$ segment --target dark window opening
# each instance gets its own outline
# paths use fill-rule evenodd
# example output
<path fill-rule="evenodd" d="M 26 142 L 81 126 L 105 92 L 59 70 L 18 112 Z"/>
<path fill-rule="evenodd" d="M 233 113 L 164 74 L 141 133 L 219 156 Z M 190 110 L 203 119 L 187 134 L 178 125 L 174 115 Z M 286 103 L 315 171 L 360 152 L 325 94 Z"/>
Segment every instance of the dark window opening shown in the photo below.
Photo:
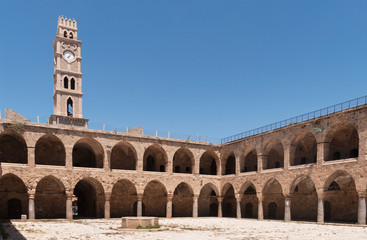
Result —
<path fill-rule="evenodd" d="M 69 35 L 70 39 L 73 39 L 73 33 L 71 31 Z"/>
<path fill-rule="evenodd" d="M 73 77 L 70 82 L 71 88 L 73 90 L 75 90 L 75 81 Z"/>
<path fill-rule="evenodd" d="M 294 191 L 296 194 L 299 190 L 298 191 L 298 186 L 296 186 Z"/>
<path fill-rule="evenodd" d="M 210 197 L 211 196 L 216 196 L 216 194 L 214 190 L 212 190 L 211 193 Z"/>
<path fill-rule="evenodd" d="M 324 203 L 324 221 L 330 221 L 331 217 L 331 206 L 330 202 L 326 201 Z"/>
<path fill-rule="evenodd" d="M 147 158 L 147 162 L 146 171 L 153 171 L 155 170 L 154 168 L 155 164 L 155 160 L 150 154 Z"/>
<path fill-rule="evenodd" d="M 277 215 L 277 204 L 275 202 L 271 202 L 270 204 L 269 202 L 268 209 L 268 218 L 271 219 L 276 219 Z"/>
<path fill-rule="evenodd" d="M 334 181 L 329 185 L 328 190 L 331 191 L 335 191 L 340 190 L 340 186 Z"/>
<path fill-rule="evenodd" d="M 175 173 L 180 173 L 180 169 L 181 171 L 180 167 L 181 166 L 175 166 Z"/>
<path fill-rule="evenodd" d="M 251 186 L 249 186 L 245 191 L 244 193 L 245 195 L 252 194 L 256 194 L 256 190 Z"/>
<path fill-rule="evenodd" d="M 350 152 L 350 158 L 354 158 L 358 157 L 358 149 L 352 149 Z"/>
<path fill-rule="evenodd" d="M 245 206 L 245 218 L 252 218 L 253 216 L 252 211 L 253 213 L 253 207 L 252 203 L 247 203 Z"/>
<path fill-rule="evenodd" d="M 210 175 L 216 175 L 217 173 L 217 168 L 215 160 L 212 160 L 211 166 L 210 169 Z"/>
<path fill-rule="evenodd" d="M 186 173 L 191 173 L 191 167 L 186 167 Z"/>
<path fill-rule="evenodd" d="M 160 172 L 165 172 L 165 165 L 160 165 Z"/>
<path fill-rule="evenodd" d="M 67 31 L 64 31 L 64 37 L 67 37 Z"/>
<path fill-rule="evenodd" d="M 72 117 L 73 117 L 73 102 L 71 98 L 70 97 L 67 101 L 67 116 Z"/>
<path fill-rule="evenodd" d="M 66 76 L 64 79 L 64 88 L 67 89 L 68 89 L 68 79 Z"/>
<path fill-rule="evenodd" d="M 303 157 L 301 159 L 301 164 L 306 164 L 306 159 L 307 158 Z"/>
<path fill-rule="evenodd" d="M 339 160 L 340 158 L 340 152 L 334 152 L 333 155 L 333 160 Z"/>
<path fill-rule="evenodd" d="M 280 166 L 280 162 L 276 162 L 275 164 L 275 168 L 279 168 Z"/>

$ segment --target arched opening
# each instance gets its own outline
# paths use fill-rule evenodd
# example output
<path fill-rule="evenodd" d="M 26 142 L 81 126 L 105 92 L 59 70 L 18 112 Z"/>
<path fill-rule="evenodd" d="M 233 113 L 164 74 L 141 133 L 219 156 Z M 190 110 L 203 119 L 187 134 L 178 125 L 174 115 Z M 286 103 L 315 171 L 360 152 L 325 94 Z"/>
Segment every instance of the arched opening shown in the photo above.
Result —
<path fill-rule="evenodd" d="M 207 184 L 202 187 L 198 200 L 198 213 L 199 217 L 217 217 L 218 215 L 218 207 L 217 190 L 213 188 L 215 187 L 211 184 Z"/>
<path fill-rule="evenodd" d="M 224 154 L 223 163 L 223 168 L 222 174 L 224 175 L 235 174 L 236 169 L 235 171 L 236 166 L 235 161 L 235 156 L 233 152 L 232 151 L 228 151 Z"/>
<path fill-rule="evenodd" d="M 291 219 L 301 221 L 317 221 L 317 208 L 318 208 L 316 188 L 311 178 L 304 175 L 297 178 L 293 183 L 291 189 Z"/>
<path fill-rule="evenodd" d="M 67 103 L 67 116 L 72 117 L 73 117 L 73 102 L 71 98 L 68 98 Z"/>
<path fill-rule="evenodd" d="M 73 39 L 73 33 L 71 31 L 69 34 L 70 39 Z"/>
<path fill-rule="evenodd" d="M 12 174 L 6 174 L 0 178 L 0 219 L 20 219 L 22 214 L 28 214 L 28 198 L 27 189 L 25 185 L 22 180 L 18 177 Z"/>
<path fill-rule="evenodd" d="M 56 178 L 52 176 L 48 176 L 41 179 L 37 185 L 36 189 L 35 200 L 35 217 L 39 219 L 66 218 L 66 197 L 64 185 Z"/>
<path fill-rule="evenodd" d="M 211 175 L 217 175 L 217 164 L 218 158 L 216 154 L 211 150 L 206 150 L 202 155 L 200 159 L 200 174 Z"/>
<path fill-rule="evenodd" d="M 167 157 L 167 156 L 164 150 L 161 146 L 154 144 L 147 148 L 144 153 L 143 162 L 143 169 L 144 171 L 148 171 L 165 172 L 166 171 Z"/>
<path fill-rule="evenodd" d="M 308 132 L 302 132 L 295 137 L 291 145 L 290 154 L 291 154 L 290 163 L 291 166 L 306 164 L 312 163 L 316 163 L 317 155 L 317 144 L 316 139 L 312 133 Z"/>
<path fill-rule="evenodd" d="M 242 218 L 257 218 L 258 212 L 258 199 L 256 194 L 256 190 L 255 186 L 251 183 L 246 183 L 242 186 L 241 191 L 243 194 L 243 196 L 241 200 L 241 214 Z"/>
<path fill-rule="evenodd" d="M 337 222 L 350 223 L 356 223 L 358 214 L 358 196 L 355 185 L 354 181 L 351 175 L 343 171 L 337 171 L 329 177 L 324 186 L 324 202 L 328 202 L 329 206 L 329 210 L 324 204 L 324 211 L 329 215 L 328 219 L 324 214 L 325 221 Z M 328 212 L 325 211 L 328 210 Z"/>
<path fill-rule="evenodd" d="M 96 180 L 92 178 L 86 178 L 81 180 L 80 180 L 74 188 L 75 202 L 72 204 L 76 206 L 76 211 L 74 211 L 74 218 L 102 218 L 104 214 L 104 191 L 102 185 Z"/>
<path fill-rule="evenodd" d="M 189 149 L 185 148 L 179 148 L 174 155 L 173 160 L 173 168 L 175 173 L 192 173 L 192 169 L 195 167 L 193 165 L 194 161 L 194 157 L 192 153 Z"/>
<path fill-rule="evenodd" d="M 5 130 L 4 132 L 0 134 L 0 162 L 15 163 L 21 163 L 26 164 L 27 162 L 27 146 L 22 136 L 19 135 L 16 131 L 10 130 Z"/>
<path fill-rule="evenodd" d="M 136 152 L 133 146 L 130 144 L 126 142 L 119 142 L 119 143 L 115 145 L 112 149 L 111 154 L 111 169 L 112 169 L 136 170 Z"/>
<path fill-rule="evenodd" d="M 66 154 L 65 152 L 65 148 L 63 144 L 59 138 L 52 134 L 47 134 L 43 136 L 37 141 L 37 142 L 35 146 L 35 163 L 37 164 L 46 165 L 50 165 L 65 166 L 65 158 Z"/>
<path fill-rule="evenodd" d="M 133 183 L 128 180 L 120 180 L 114 184 L 112 191 L 110 202 L 110 213 L 112 218 L 119 218 L 125 216 L 136 216 L 134 205 L 137 201 L 137 194 L 136 189 Z"/>
<path fill-rule="evenodd" d="M 172 216 L 175 217 L 190 217 L 192 216 L 193 208 L 193 193 L 191 188 L 188 184 L 184 183 L 180 183 L 175 189 L 174 191 L 174 195 L 172 199 L 172 203 L 174 207 L 173 210 Z"/>
<path fill-rule="evenodd" d="M 144 190 L 144 194 L 142 200 L 142 201 L 145 206 L 145 212 L 144 216 L 166 217 L 166 213 L 167 193 L 165 186 L 161 183 L 158 181 L 152 181 L 147 184 L 147 185 Z"/>
<path fill-rule="evenodd" d="M 67 31 L 64 31 L 64 37 L 67 38 Z"/>
<path fill-rule="evenodd" d="M 274 140 L 266 145 L 265 151 L 267 154 L 267 156 L 264 162 L 263 163 L 263 169 L 269 169 L 278 168 L 282 168 L 284 165 L 284 153 L 283 146 L 281 142 L 277 140 Z"/>
<path fill-rule="evenodd" d="M 90 137 L 85 137 L 87 138 L 83 138 L 76 142 L 73 148 L 72 158 L 73 160 L 73 166 L 76 167 L 81 167 L 102 168 L 103 166 L 103 162 L 104 152 L 102 147 L 99 142 L 98 142 L 94 139 Z"/>
<path fill-rule="evenodd" d="M 325 141 L 325 161 L 330 161 L 342 159 L 353 158 L 357 158 L 359 149 L 359 138 L 358 133 L 356 128 L 352 123 L 342 122 L 332 127 L 326 136 Z"/>
<path fill-rule="evenodd" d="M 242 172 L 246 172 L 257 171 L 257 152 L 254 148 L 252 151 L 248 152 L 245 156 L 241 158 L 241 162 L 240 171 Z"/>
<path fill-rule="evenodd" d="M 64 88 L 67 89 L 68 89 L 68 85 L 69 81 L 67 77 L 64 77 Z"/>
<path fill-rule="evenodd" d="M 222 216 L 225 217 L 236 217 L 236 200 L 233 186 L 230 184 L 226 184 L 223 188 L 223 196 L 224 196 L 222 204 Z"/>
<path fill-rule="evenodd" d="M 284 219 L 284 196 L 283 196 L 281 184 L 275 179 L 272 179 L 268 181 L 263 190 L 263 198 L 264 214 L 264 218 L 267 219 Z"/>
<path fill-rule="evenodd" d="M 71 78 L 70 84 L 71 88 L 71 90 L 75 90 L 75 82 L 74 78 Z"/>

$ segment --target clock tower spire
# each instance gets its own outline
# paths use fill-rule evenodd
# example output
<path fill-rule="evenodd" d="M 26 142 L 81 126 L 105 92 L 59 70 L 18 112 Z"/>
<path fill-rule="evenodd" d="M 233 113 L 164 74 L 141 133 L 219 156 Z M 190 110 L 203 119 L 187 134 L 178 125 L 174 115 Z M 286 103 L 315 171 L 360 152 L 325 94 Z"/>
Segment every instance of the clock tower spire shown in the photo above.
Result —
<path fill-rule="evenodd" d="M 54 52 L 54 73 L 53 77 L 54 81 L 54 92 L 53 96 L 54 104 L 54 113 L 50 118 L 50 124 L 57 125 L 71 125 L 77 127 L 87 127 L 88 119 L 84 119 L 82 113 L 82 84 L 81 61 L 81 46 L 82 42 L 77 38 L 78 34 L 77 24 L 76 20 L 67 19 L 62 16 L 58 20 L 57 33 L 53 44 Z"/>

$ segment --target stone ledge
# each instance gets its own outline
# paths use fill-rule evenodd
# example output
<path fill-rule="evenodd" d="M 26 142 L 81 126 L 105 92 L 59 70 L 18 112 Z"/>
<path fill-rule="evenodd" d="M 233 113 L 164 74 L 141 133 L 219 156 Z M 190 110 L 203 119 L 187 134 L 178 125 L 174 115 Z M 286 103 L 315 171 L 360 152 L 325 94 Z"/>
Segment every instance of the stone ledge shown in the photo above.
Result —
<path fill-rule="evenodd" d="M 127 228 L 136 229 L 139 225 L 144 228 L 148 226 L 149 225 L 153 226 L 158 224 L 158 217 L 122 217 L 122 228 Z"/>

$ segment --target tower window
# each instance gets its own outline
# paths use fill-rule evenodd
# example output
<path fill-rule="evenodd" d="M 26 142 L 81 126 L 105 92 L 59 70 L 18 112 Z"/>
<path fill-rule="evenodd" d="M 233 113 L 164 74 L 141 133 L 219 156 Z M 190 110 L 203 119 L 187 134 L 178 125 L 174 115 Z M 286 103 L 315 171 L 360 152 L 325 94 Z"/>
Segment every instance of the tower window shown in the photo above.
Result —
<path fill-rule="evenodd" d="M 67 31 L 64 31 L 64 37 L 67 37 Z"/>
<path fill-rule="evenodd" d="M 70 39 L 73 39 L 73 33 L 71 31 L 69 34 Z"/>
<path fill-rule="evenodd" d="M 75 90 L 75 81 L 73 77 L 70 82 L 71 88 L 73 90 Z"/>
<path fill-rule="evenodd" d="M 73 117 L 73 102 L 71 98 L 70 97 L 67 101 L 67 116 L 72 117 Z"/>
<path fill-rule="evenodd" d="M 64 79 L 64 88 L 67 89 L 68 87 L 68 79 L 66 76 Z"/>

